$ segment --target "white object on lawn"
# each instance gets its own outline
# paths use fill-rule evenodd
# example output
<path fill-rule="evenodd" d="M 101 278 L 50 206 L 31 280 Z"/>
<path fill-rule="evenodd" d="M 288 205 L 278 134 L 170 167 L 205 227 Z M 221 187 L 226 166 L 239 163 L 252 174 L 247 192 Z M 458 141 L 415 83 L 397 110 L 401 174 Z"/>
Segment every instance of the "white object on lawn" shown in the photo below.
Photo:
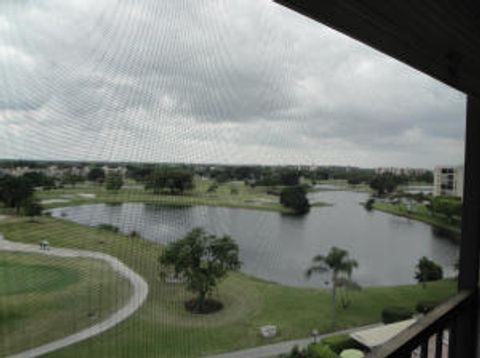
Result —
<path fill-rule="evenodd" d="M 262 326 L 260 329 L 261 333 L 264 338 L 271 338 L 276 336 L 277 332 L 277 327 L 274 325 L 265 325 L 267 326 Z"/>

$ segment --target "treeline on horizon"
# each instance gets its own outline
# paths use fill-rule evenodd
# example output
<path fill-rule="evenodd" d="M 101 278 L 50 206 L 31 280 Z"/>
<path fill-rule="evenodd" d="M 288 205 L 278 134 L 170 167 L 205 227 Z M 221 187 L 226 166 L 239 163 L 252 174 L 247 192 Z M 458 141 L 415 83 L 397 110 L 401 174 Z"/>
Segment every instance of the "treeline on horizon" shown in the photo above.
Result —
<path fill-rule="evenodd" d="M 375 169 L 344 166 L 268 165 L 239 165 L 211 164 L 141 163 L 109 162 L 90 162 L 56 161 L 12 160 L 0 160 L 0 168 L 6 169 L 20 167 L 28 167 L 32 169 L 43 169 L 53 165 L 61 169 L 73 167 L 82 167 L 99 168 L 103 166 L 124 166 L 127 170 L 126 177 L 142 182 L 146 182 L 153 172 L 167 168 L 172 168 L 213 179 L 220 183 L 234 180 L 245 181 L 252 185 L 267 186 L 284 185 L 288 186 L 297 185 L 300 177 L 309 179 L 313 182 L 325 180 L 347 180 L 349 184 L 371 183 L 377 177 L 389 177 L 398 184 L 405 184 L 409 182 L 418 182 L 433 183 L 433 173 L 430 169 L 420 174 L 399 175 L 389 174 L 376 174 Z"/>

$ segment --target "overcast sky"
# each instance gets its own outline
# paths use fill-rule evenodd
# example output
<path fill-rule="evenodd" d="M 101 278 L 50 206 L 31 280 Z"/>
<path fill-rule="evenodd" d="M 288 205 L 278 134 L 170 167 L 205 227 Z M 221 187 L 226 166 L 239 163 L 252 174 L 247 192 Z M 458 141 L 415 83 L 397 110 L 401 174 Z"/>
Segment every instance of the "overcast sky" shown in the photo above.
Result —
<path fill-rule="evenodd" d="M 431 167 L 437 164 L 456 164 L 463 161 L 465 99 L 464 95 L 372 49 L 326 27 L 267 0 L 0 0 L 0 157 L 5 158 L 177 162 L 355 165 L 365 167 L 388 166 Z"/>

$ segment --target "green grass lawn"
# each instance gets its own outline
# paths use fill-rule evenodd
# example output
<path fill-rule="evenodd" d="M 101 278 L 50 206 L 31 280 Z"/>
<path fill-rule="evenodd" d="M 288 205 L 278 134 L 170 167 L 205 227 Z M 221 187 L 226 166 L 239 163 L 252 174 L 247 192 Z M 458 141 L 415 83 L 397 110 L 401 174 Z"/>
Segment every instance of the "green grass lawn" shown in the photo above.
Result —
<path fill-rule="evenodd" d="M 365 192 L 369 193 L 373 192 L 373 191 L 368 184 L 363 182 L 358 184 L 348 184 L 348 180 L 340 179 L 330 179 L 326 180 L 320 180 L 315 183 L 319 185 L 325 184 L 334 186 L 334 188 L 318 188 L 318 187 L 310 189 L 310 191 L 315 192 L 324 191 L 341 190 L 345 190 L 359 192 Z M 309 180 L 308 183 L 312 183 Z"/>
<path fill-rule="evenodd" d="M 65 200 L 65 202 L 53 202 L 42 204 L 47 208 L 94 203 L 111 203 L 138 202 L 168 205 L 176 205 L 180 206 L 197 205 L 215 206 L 273 211 L 287 213 L 293 212 L 279 203 L 279 197 L 267 193 L 268 187 L 251 187 L 240 181 L 233 181 L 220 184 L 215 192 L 207 192 L 213 181 L 205 179 L 195 178 L 195 188 L 182 195 L 155 195 L 150 191 L 146 191 L 140 187 L 126 187 L 115 193 L 107 191 L 104 186 L 89 183 L 53 190 L 36 192 L 36 196 L 41 200 Z M 85 197 L 85 194 L 94 194 L 93 198 Z M 324 206 L 323 203 L 316 203 L 315 206 Z"/>
<path fill-rule="evenodd" d="M 119 276 L 106 264 L 97 260 L 82 258 L 63 258 L 30 253 L 16 253 L 0 252 L 0 333 L 1 337 L 0 356 L 12 354 L 66 336 L 103 319 L 120 307 L 131 294 L 131 288 L 129 282 Z M 34 224 L 29 224 L 25 227 L 33 230 Z"/>
<path fill-rule="evenodd" d="M 3 257 L 0 257 L 0 296 L 14 295 L 19 294 L 35 292 L 47 292 L 57 290 L 79 281 L 78 271 L 70 268 L 53 266 L 44 264 L 26 264 L 18 262 L 14 260 L 7 260 Z"/>
<path fill-rule="evenodd" d="M 307 337 L 314 328 L 323 332 L 372 323 L 380 321 L 383 306 L 402 305 L 413 307 L 420 299 L 443 300 L 455 294 L 456 284 L 455 280 L 444 280 L 429 284 L 425 290 L 419 285 L 412 285 L 393 287 L 376 287 L 366 288 L 353 294 L 353 304 L 347 309 L 339 308 L 336 327 L 331 326 L 330 291 L 323 289 L 299 288 L 289 287 L 256 279 L 240 273 L 231 274 L 220 286 L 215 295 L 226 305 L 222 311 L 209 315 L 194 315 L 186 312 L 182 304 L 191 296 L 181 285 L 164 283 L 158 277 L 158 258 L 162 249 L 160 245 L 137 238 L 131 239 L 123 235 L 52 218 L 42 218 L 38 224 L 31 224 L 22 219 L 12 222 L 0 222 L 0 231 L 10 240 L 35 243 L 47 238 L 51 245 L 100 251 L 116 256 L 144 277 L 150 285 L 150 292 L 146 302 L 133 316 L 121 324 L 97 337 L 50 354 L 51 357 L 112 357 L 121 356 L 144 357 L 192 357 L 228 351 L 285 340 Z M 259 327 L 266 324 L 276 324 L 279 329 L 279 336 L 273 339 L 263 339 L 259 333 Z"/>
<path fill-rule="evenodd" d="M 426 223 L 449 231 L 459 238 L 459 235 L 461 231 L 460 227 L 457 225 L 449 224 L 446 218 L 438 216 L 431 215 L 429 211 L 424 204 L 414 204 L 409 212 L 408 208 L 403 204 L 395 204 L 387 203 L 376 201 L 373 206 L 374 209 L 388 213 L 424 222 Z"/>

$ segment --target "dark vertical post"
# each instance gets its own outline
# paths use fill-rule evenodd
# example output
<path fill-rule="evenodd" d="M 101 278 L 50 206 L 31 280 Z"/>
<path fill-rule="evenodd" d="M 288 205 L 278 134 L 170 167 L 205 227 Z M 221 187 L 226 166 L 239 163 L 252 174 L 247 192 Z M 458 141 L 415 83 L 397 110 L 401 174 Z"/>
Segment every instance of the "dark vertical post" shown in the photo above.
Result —
<path fill-rule="evenodd" d="M 440 330 L 439 330 L 435 336 L 435 358 L 442 358 L 443 348 L 443 334 L 444 330 L 442 329 Z"/>
<path fill-rule="evenodd" d="M 477 291 L 479 275 L 480 221 L 480 101 L 472 96 L 468 96 L 467 101 L 466 130 L 463 207 L 462 226 L 462 237 L 460 247 L 460 256 L 458 286 L 459 290 L 468 290 L 474 292 L 475 296 L 468 310 L 459 316 L 455 325 L 456 357 L 475 357 L 477 346 L 477 318 L 478 312 L 477 299 Z"/>

